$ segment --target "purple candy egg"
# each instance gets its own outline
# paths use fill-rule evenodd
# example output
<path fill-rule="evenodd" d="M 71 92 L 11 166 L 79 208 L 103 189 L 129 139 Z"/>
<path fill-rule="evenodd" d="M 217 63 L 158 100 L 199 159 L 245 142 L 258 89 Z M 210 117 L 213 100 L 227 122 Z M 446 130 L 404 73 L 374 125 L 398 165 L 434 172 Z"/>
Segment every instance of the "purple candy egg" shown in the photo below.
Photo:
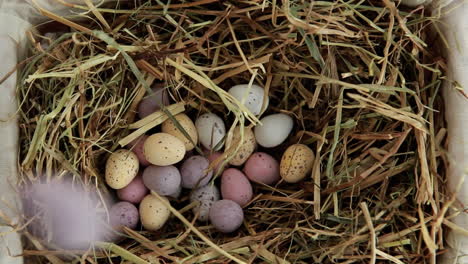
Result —
<path fill-rule="evenodd" d="M 141 101 L 138 106 L 138 114 L 141 119 L 142 119 L 151 114 L 161 109 L 161 105 L 165 105 L 163 106 L 169 105 L 170 101 L 169 99 L 168 92 L 164 87 L 163 84 L 158 84 L 152 89 L 153 93 L 153 94 L 148 96 L 141 100 Z"/>
<path fill-rule="evenodd" d="M 209 214 L 209 218 L 214 227 L 219 231 L 225 233 L 229 233 L 234 231 L 239 228 L 242 224 L 244 216 L 243 210 L 236 202 L 229 200 L 221 200 L 214 203 L 211 207 Z"/>
<path fill-rule="evenodd" d="M 182 187 L 192 189 L 196 187 L 200 187 L 204 186 L 209 183 L 213 173 L 212 171 L 206 172 L 209 166 L 209 160 L 202 156 L 197 155 L 191 157 L 185 161 L 182 165 L 181 170 L 182 183 Z"/>
<path fill-rule="evenodd" d="M 144 170 L 143 175 L 143 181 L 146 187 L 156 192 L 161 195 L 165 196 L 170 195 L 174 195 L 178 190 L 181 184 L 181 176 L 178 169 L 173 166 L 157 166 L 151 165 Z"/>
<path fill-rule="evenodd" d="M 119 202 L 112 206 L 109 212 L 111 224 L 116 230 L 121 231 L 124 226 L 134 230 L 137 227 L 139 219 L 139 212 L 137 208 L 132 203 L 126 202 Z"/>

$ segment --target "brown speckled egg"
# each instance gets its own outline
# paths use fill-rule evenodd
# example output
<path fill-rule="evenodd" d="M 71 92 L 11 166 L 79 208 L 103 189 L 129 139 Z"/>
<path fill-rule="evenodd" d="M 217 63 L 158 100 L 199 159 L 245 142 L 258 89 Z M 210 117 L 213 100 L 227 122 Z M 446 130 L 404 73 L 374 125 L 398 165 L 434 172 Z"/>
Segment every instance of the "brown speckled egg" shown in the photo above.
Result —
<path fill-rule="evenodd" d="M 122 149 L 118 150 L 111 154 L 106 163 L 105 178 L 106 182 L 111 188 L 116 189 L 121 189 L 127 186 L 137 175 L 139 168 L 139 164 L 138 157 L 133 152 L 129 150 Z"/>
<path fill-rule="evenodd" d="M 229 168 L 223 172 L 221 179 L 221 192 L 223 199 L 231 200 L 237 203 L 241 206 L 245 205 L 252 199 L 253 195 L 253 191 L 252 186 L 250 182 L 246 176 L 239 170 L 234 168 Z"/>
<path fill-rule="evenodd" d="M 170 214 L 171 214 L 169 209 L 155 196 L 150 194 L 144 198 L 140 204 L 139 213 L 140 211 L 140 217 L 143 227 L 147 230 L 151 231 L 155 231 L 163 227 L 166 222 L 169 218 Z M 166 197 L 162 197 L 165 201 L 169 203 Z"/>
<path fill-rule="evenodd" d="M 135 229 L 137 227 L 139 219 L 139 212 L 137 208 L 131 203 L 123 201 L 124 202 L 119 202 L 112 206 L 109 211 L 109 215 L 111 222 L 111 226 L 115 228 L 117 231 L 121 231 L 123 227 L 127 227 L 131 229 Z"/>
<path fill-rule="evenodd" d="M 214 227 L 219 231 L 225 233 L 230 233 L 238 229 L 242 224 L 244 218 L 244 214 L 242 209 L 237 203 L 230 200 L 221 200 L 216 202 L 211 206 L 209 214 L 209 218 Z"/>
<path fill-rule="evenodd" d="M 143 147 L 145 142 L 148 137 L 147 135 L 143 135 L 139 137 L 138 138 L 127 145 L 127 148 L 133 151 L 137 156 L 141 165 L 145 167 L 150 165 L 150 163 L 149 163 L 144 155 L 143 151 Z"/>
<path fill-rule="evenodd" d="M 242 143 L 239 149 L 236 154 L 228 163 L 235 166 L 240 166 L 245 163 L 245 162 L 254 151 L 256 147 L 256 140 L 252 129 L 245 127 L 243 132 L 244 138 Z M 234 129 L 232 137 L 233 138 L 229 137 L 226 141 L 226 150 L 228 150 L 235 141 L 238 145 L 240 142 L 241 135 L 239 126 Z"/>
<path fill-rule="evenodd" d="M 305 145 L 301 144 L 294 144 L 289 147 L 284 153 L 281 160 L 280 165 L 280 174 L 284 181 L 291 183 L 295 183 L 300 181 L 306 177 L 310 172 L 312 168 L 314 160 L 314 153 L 310 148 Z"/>
<path fill-rule="evenodd" d="M 145 142 L 143 149 L 144 151 L 144 155 L 149 162 L 154 165 L 161 166 L 165 166 L 172 165 L 180 161 L 184 158 L 185 152 L 185 146 L 183 142 L 176 137 L 172 135 L 165 133 L 157 133 L 148 137 Z"/>
<path fill-rule="evenodd" d="M 121 189 L 117 190 L 117 195 L 119 199 L 125 201 L 136 204 L 140 203 L 143 198 L 147 195 L 149 191 L 144 184 L 142 178 L 141 173 L 139 173 L 127 186 Z"/>
<path fill-rule="evenodd" d="M 190 140 L 179 130 L 175 124 L 171 119 L 167 119 L 162 125 L 162 132 L 170 134 L 176 137 L 181 140 L 184 144 L 187 151 L 193 150 L 198 141 L 198 135 L 196 127 L 192 121 L 187 115 L 183 114 L 179 114 L 173 117 L 178 121 L 180 125 L 190 137 L 192 139 Z"/>
<path fill-rule="evenodd" d="M 280 175 L 279 162 L 273 158 L 273 157 L 266 153 L 260 152 L 252 154 L 245 164 L 244 168 L 244 172 L 248 178 L 252 181 L 261 183 L 269 185 L 269 184 L 273 184 L 280 180 Z"/>

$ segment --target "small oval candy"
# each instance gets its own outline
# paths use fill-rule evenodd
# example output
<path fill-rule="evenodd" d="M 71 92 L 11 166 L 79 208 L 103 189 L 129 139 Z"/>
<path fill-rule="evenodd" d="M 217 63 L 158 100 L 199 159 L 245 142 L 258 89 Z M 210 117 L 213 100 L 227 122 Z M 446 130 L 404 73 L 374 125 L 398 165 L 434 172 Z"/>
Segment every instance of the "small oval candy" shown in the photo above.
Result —
<path fill-rule="evenodd" d="M 203 146 L 209 150 L 210 150 L 218 146 L 219 148 L 223 146 L 223 142 L 222 141 L 226 133 L 225 125 L 222 119 L 218 116 L 212 113 L 206 113 L 197 118 L 195 123 L 200 141 Z"/>
<path fill-rule="evenodd" d="M 169 99 L 168 92 L 164 87 L 164 84 L 158 82 L 152 90 L 153 94 L 146 97 L 141 100 L 138 106 L 138 114 L 141 119 L 142 119 L 151 114 L 161 109 L 161 105 L 165 105 L 163 106 L 169 105 L 170 101 Z"/>
<path fill-rule="evenodd" d="M 273 114 L 265 117 L 260 120 L 261 124 L 255 125 L 255 137 L 259 145 L 260 145 L 266 148 L 270 148 L 275 147 L 279 145 L 284 142 L 292 130 L 293 126 L 293 119 L 289 116 L 280 112 L 279 114 Z"/>
<path fill-rule="evenodd" d="M 228 163 L 234 166 L 240 166 L 245 163 L 245 162 L 249 157 L 255 150 L 256 146 L 256 140 L 253 132 L 251 128 L 245 127 L 243 132 L 244 136 L 242 144 L 240 141 L 241 137 L 240 130 L 239 126 L 234 129 L 232 138 L 228 138 L 226 142 L 226 151 L 234 144 L 233 148 L 240 144 L 240 147 L 235 155 Z"/>
<path fill-rule="evenodd" d="M 144 169 L 143 175 L 143 181 L 145 185 L 148 189 L 152 190 L 163 196 L 167 196 L 176 193 L 179 188 L 181 184 L 181 176 L 178 169 L 173 166 L 156 166 L 152 165 Z"/>
<path fill-rule="evenodd" d="M 139 219 L 139 212 L 137 208 L 133 204 L 128 202 L 123 201 L 117 203 L 110 208 L 109 213 L 110 218 L 111 222 L 111 226 L 118 231 L 122 231 L 123 227 L 127 227 L 131 229 L 136 229 Z"/>
<path fill-rule="evenodd" d="M 289 147 L 284 153 L 281 160 L 280 165 L 280 174 L 284 181 L 291 183 L 295 183 L 305 178 L 312 168 L 314 160 L 314 153 L 310 148 L 305 145 L 301 144 L 294 144 Z"/>
<path fill-rule="evenodd" d="M 253 195 L 253 191 L 252 186 L 249 181 L 247 177 L 239 170 L 234 168 L 229 168 L 223 172 L 221 179 L 221 192 L 223 199 L 231 200 L 237 203 L 241 206 L 245 205 L 252 199 Z"/>
<path fill-rule="evenodd" d="M 190 197 L 190 201 L 193 202 L 198 201 L 200 204 L 193 209 L 194 214 L 198 212 L 199 216 L 197 220 L 203 221 L 207 221 L 209 218 L 209 212 L 211 207 L 214 203 L 220 199 L 220 194 L 218 188 L 213 185 L 209 184 L 205 186 L 197 189 L 192 192 Z"/>
<path fill-rule="evenodd" d="M 121 189 L 128 185 L 136 176 L 138 172 L 139 168 L 139 164 L 138 157 L 133 152 L 129 150 L 122 149 L 118 150 L 111 154 L 106 163 L 105 176 L 106 183 L 113 189 Z"/>
<path fill-rule="evenodd" d="M 206 172 L 209 166 L 209 162 L 204 156 L 195 155 L 186 160 L 182 165 L 180 170 L 182 179 L 182 187 L 190 189 L 197 187 L 201 187 L 206 185 L 211 179 L 213 173 L 212 171 Z"/>
<path fill-rule="evenodd" d="M 139 213 L 140 211 L 140 217 L 143 227 L 147 230 L 151 231 L 155 231 L 163 227 L 169 218 L 171 213 L 169 209 L 155 196 L 150 194 L 144 198 L 140 204 Z M 162 197 L 168 204 L 169 202 L 166 197 Z"/>
<path fill-rule="evenodd" d="M 214 227 L 219 231 L 225 233 L 230 233 L 238 229 L 242 224 L 244 218 L 244 214 L 242 209 L 237 203 L 230 200 L 221 200 L 214 203 L 210 209 L 209 218 Z"/>
<path fill-rule="evenodd" d="M 263 88 L 259 86 L 254 84 L 249 88 L 249 84 L 242 84 L 238 85 L 235 85 L 227 91 L 240 102 L 244 101 L 243 105 L 250 111 L 255 115 L 259 115 L 261 111 L 265 92 Z M 268 106 L 269 100 L 267 96 L 266 103 L 265 110 Z"/>
<path fill-rule="evenodd" d="M 147 195 L 149 191 L 144 184 L 142 178 L 141 173 L 135 177 L 127 186 L 121 189 L 117 190 L 117 195 L 119 199 L 125 201 L 136 204 L 140 203 L 143 198 Z"/>
<path fill-rule="evenodd" d="M 214 162 L 224 154 L 220 152 L 212 152 L 214 153 L 210 154 L 209 153 L 208 160 L 210 163 L 210 164 Z M 219 161 L 214 168 L 213 173 L 215 174 L 219 173 L 218 172 L 221 168 L 223 161 L 224 163 L 224 158 L 223 158 L 219 160 Z"/>
<path fill-rule="evenodd" d="M 252 154 L 245 164 L 244 169 L 245 174 L 251 181 L 266 184 L 268 185 L 273 184 L 280 180 L 280 175 L 279 162 L 271 156 L 269 154 L 261 152 L 256 153 Z"/>
<path fill-rule="evenodd" d="M 144 152 L 143 147 L 145 142 L 148 137 L 147 135 L 142 135 L 135 140 L 128 144 L 128 149 L 132 150 L 137 156 L 140 163 L 140 165 L 144 166 L 145 167 L 150 165 L 150 163 L 149 163 L 144 155 Z"/>
<path fill-rule="evenodd" d="M 183 114 L 179 114 L 174 117 L 179 123 L 182 128 L 183 128 L 190 138 L 190 139 L 187 138 L 171 119 L 167 119 L 162 125 L 162 132 L 170 134 L 178 138 L 183 142 L 185 146 L 187 151 L 193 150 L 198 141 L 198 135 L 196 127 L 192 121 L 187 115 Z"/>
<path fill-rule="evenodd" d="M 180 161 L 184 158 L 185 152 L 185 147 L 184 143 L 174 136 L 166 133 L 157 133 L 148 137 L 145 142 L 143 147 L 144 155 L 149 162 L 154 165 L 161 166 L 165 166 L 172 165 Z"/>

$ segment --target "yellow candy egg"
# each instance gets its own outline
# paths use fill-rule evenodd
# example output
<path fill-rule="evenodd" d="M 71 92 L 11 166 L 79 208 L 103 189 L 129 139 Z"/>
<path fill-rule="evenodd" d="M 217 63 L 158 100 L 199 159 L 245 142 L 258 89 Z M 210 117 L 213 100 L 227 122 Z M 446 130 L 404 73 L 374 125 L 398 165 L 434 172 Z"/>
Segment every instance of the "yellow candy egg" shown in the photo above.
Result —
<path fill-rule="evenodd" d="M 196 127 L 192 121 L 187 115 L 183 114 L 179 114 L 174 117 L 185 131 L 190 136 L 191 140 L 186 137 L 177 127 L 174 122 L 170 119 L 166 120 L 162 125 L 162 132 L 170 134 L 176 137 L 181 140 L 184 144 L 187 151 L 194 149 L 195 145 L 193 145 L 198 143 L 198 135 Z"/>
<path fill-rule="evenodd" d="M 186 149 L 184 144 L 181 140 L 174 136 L 167 133 L 157 133 L 148 137 L 145 142 L 143 147 L 143 151 L 144 155 L 149 162 L 154 165 L 161 166 L 165 166 L 172 165 L 182 160 L 185 154 Z"/>
<path fill-rule="evenodd" d="M 149 194 L 144 198 L 140 204 L 139 208 L 140 218 L 142 224 L 145 229 L 151 231 L 155 231 L 163 227 L 167 221 L 170 215 L 170 211 L 155 195 Z M 162 197 L 165 201 L 169 203 L 166 197 Z"/>
<path fill-rule="evenodd" d="M 139 168 L 139 161 L 137 155 L 131 151 L 122 149 L 118 150 L 111 154 L 106 163 L 105 176 L 106 183 L 113 189 L 121 189 L 127 186 L 136 176 L 138 172 Z"/>
<path fill-rule="evenodd" d="M 289 183 L 294 183 L 298 182 L 306 177 L 310 172 L 312 168 L 314 160 L 314 153 L 310 148 L 305 145 L 301 144 L 294 144 L 289 147 L 284 153 L 281 160 L 280 165 L 280 174 L 283 180 Z"/>
<path fill-rule="evenodd" d="M 228 163 L 234 166 L 239 166 L 245 163 L 250 156 L 255 150 L 256 146 L 256 140 L 252 129 L 245 127 L 244 130 L 244 140 L 236 154 Z M 233 132 L 233 135 L 227 139 L 226 144 L 226 151 L 230 148 L 236 146 L 230 146 L 234 143 L 239 144 L 241 136 L 240 133 L 240 127 L 236 127 Z"/>

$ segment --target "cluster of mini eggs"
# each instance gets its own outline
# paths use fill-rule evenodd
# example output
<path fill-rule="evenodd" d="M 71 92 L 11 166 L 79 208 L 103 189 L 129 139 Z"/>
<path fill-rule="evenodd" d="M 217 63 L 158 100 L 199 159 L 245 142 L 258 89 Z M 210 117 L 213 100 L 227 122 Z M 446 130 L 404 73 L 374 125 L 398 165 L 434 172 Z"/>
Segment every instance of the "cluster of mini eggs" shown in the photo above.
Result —
<path fill-rule="evenodd" d="M 144 228 L 152 231 L 160 229 L 170 217 L 170 211 L 161 199 L 148 191 L 155 191 L 165 202 L 170 203 L 166 197 L 177 200 L 183 188 L 190 190 L 190 201 L 197 205 L 192 209 L 199 221 L 209 221 L 219 232 L 230 233 L 240 227 L 244 219 L 243 207 L 247 206 L 254 196 L 251 182 L 269 185 L 275 184 L 281 179 L 286 182 L 293 183 L 300 181 L 311 171 L 315 153 L 304 144 L 295 144 L 288 147 L 279 162 L 266 152 L 255 152 L 258 144 L 267 149 L 278 146 L 286 140 L 293 128 L 293 121 L 291 117 L 282 113 L 271 114 L 261 119 L 261 124 L 254 127 L 244 127 L 242 144 L 240 127 L 235 128 L 231 136 L 226 138 L 226 127 L 223 119 L 213 113 L 202 114 L 194 122 L 184 113 L 175 116 L 178 126 L 170 118 L 161 125 L 161 132 L 150 135 L 143 135 L 128 146 L 128 149 L 120 149 L 111 154 L 106 163 L 106 183 L 116 191 L 120 201 L 110 208 L 110 219 L 113 226 L 124 226 L 135 229 L 140 221 Z M 264 98 L 264 89 L 256 85 L 236 85 L 229 90 L 230 94 L 241 102 L 255 115 L 260 115 L 264 100 L 268 106 L 268 98 Z M 160 105 L 166 105 L 170 102 L 162 87 L 156 87 L 152 96 L 141 100 L 138 111 L 141 119 L 158 110 Z M 237 150 L 228 163 L 229 169 L 219 166 L 227 159 L 226 154 L 218 150 L 234 148 Z M 193 150 L 200 143 L 206 150 L 204 155 L 193 155 Z M 215 174 L 221 174 L 220 189 L 211 181 Z M 183 127 L 184 134 L 178 127 Z"/>

